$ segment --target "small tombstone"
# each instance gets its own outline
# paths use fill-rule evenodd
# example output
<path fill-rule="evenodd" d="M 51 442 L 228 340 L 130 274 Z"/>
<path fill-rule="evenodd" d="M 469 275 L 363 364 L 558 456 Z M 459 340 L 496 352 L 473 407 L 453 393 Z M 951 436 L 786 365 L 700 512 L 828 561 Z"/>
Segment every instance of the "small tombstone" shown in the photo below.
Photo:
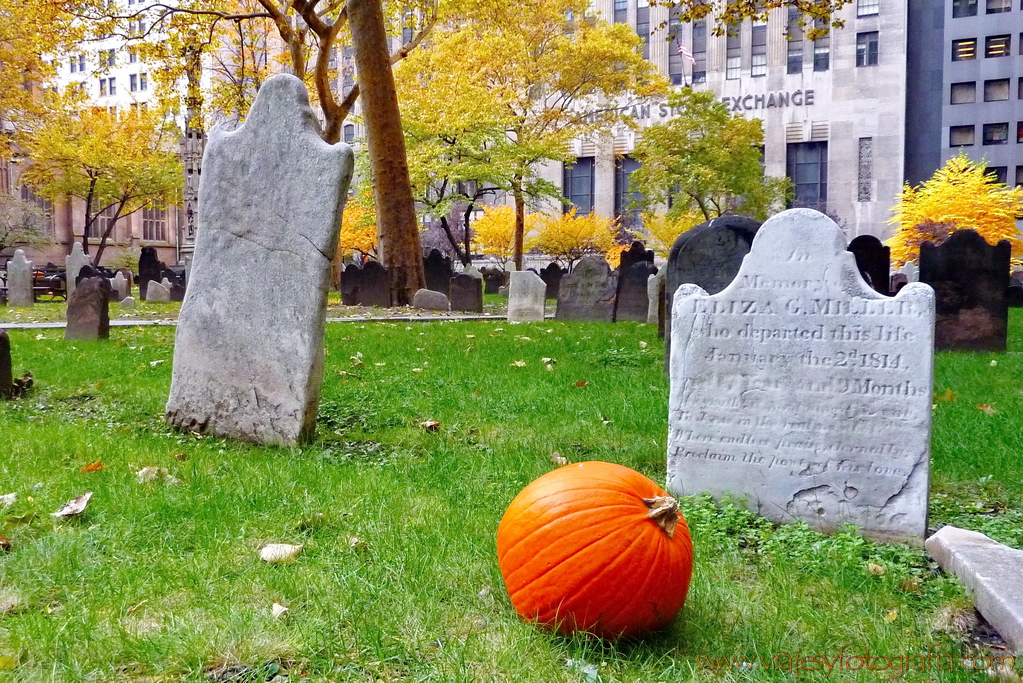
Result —
<path fill-rule="evenodd" d="M 65 260 L 67 294 L 70 301 L 70 297 L 78 283 L 78 276 L 83 267 L 92 265 L 91 258 L 84 252 L 84 248 L 80 242 L 75 242 L 72 247 L 71 254 L 66 257 Z"/>
<path fill-rule="evenodd" d="M 353 155 L 350 146 L 323 142 L 302 81 L 290 74 L 277 74 L 264 81 L 244 123 L 233 131 L 213 130 L 205 148 L 198 204 L 198 224 L 190 283 L 180 313 L 175 341 L 172 385 L 166 408 L 166 420 L 175 427 L 262 444 L 295 445 L 313 438 L 322 379 L 327 296 L 340 221 L 353 169 Z"/>
<path fill-rule="evenodd" d="M 339 287 L 341 294 L 342 304 L 350 306 L 359 305 L 359 294 L 361 290 L 361 278 L 362 270 L 359 265 L 353 263 L 346 266 L 341 274 Z"/>
<path fill-rule="evenodd" d="M 501 285 L 498 289 L 498 295 L 505 298 L 509 297 L 509 285 Z"/>
<path fill-rule="evenodd" d="M 651 262 L 644 259 L 634 262 L 624 270 L 620 269 L 617 287 L 617 295 L 615 300 L 614 321 L 625 320 L 644 322 L 649 318 L 648 279 L 659 271 Z"/>
<path fill-rule="evenodd" d="M 441 292 L 428 289 L 420 289 L 415 292 L 412 302 L 412 307 L 418 309 L 429 311 L 449 311 L 450 307 L 447 296 Z"/>
<path fill-rule="evenodd" d="M 539 274 L 546 284 L 545 298 L 558 300 L 561 280 L 568 271 L 556 263 L 552 262 L 541 270 Z"/>
<path fill-rule="evenodd" d="M 625 250 L 620 254 L 619 269 L 623 271 L 632 267 L 635 263 L 646 262 L 653 264 L 655 256 L 653 250 L 646 249 L 643 242 L 637 240 L 632 242 L 629 249 Z"/>
<path fill-rule="evenodd" d="M 151 280 L 146 288 L 146 295 L 145 300 L 150 303 L 169 303 L 171 299 L 170 289 L 162 283 Z"/>
<path fill-rule="evenodd" d="M 868 284 L 876 291 L 885 295 L 889 295 L 890 265 L 890 247 L 886 246 L 876 237 L 872 235 L 859 235 L 849 243 L 848 250 L 853 253 L 860 273 Z"/>
<path fill-rule="evenodd" d="M 464 266 L 462 273 L 463 273 L 482 280 L 483 276 L 480 270 L 473 265 L 471 264 Z"/>
<path fill-rule="evenodd" d="M 778 522 L 804 520 L 818 530 L 836 530 L 851 522 L 870 538 L 922 541 L 926 531 L 932 387 L 934 293 L 927 285 L 908 285 L 896 298 L 879 295 L 862 280 L 839 227 L 825 215 L 808 209 L 792 209 L 773 216 L 761 228 L 733 283 L 714 296 L 693 285 L 682 285 L 676 293 L 671 329 L 668 461 L 668 489 L 679 495 L 735 496 L 763 516 Z"/>
<path fill-rule="evenodd" d="M 894 295 L 898 293 L 901 289 L 909 283 L 907 276 L 899 271 L 891 275 L 889 292 Z"/>
<path fill-rule="evenodd" d="M 109 321 L 110 283 L 106 278 L 99 276 L 81 280 L 69 297 L 66 315 L 66 321 L 65 340 L 92 340 L 109 338 Z"/>
<path fill-rule="evenodd" d="M 140 292 L 140 297 L 144 302 L 146 299 L 147 283 L 154 280 L 159 281 L 162 270 L 161 264 L 159 260 L 156 248 L 151 246 L 142 247 L 139 262 L 138 284 Z"/>
<path fill-rule="evenodd" d="M 28 260 L 23 250 L 17 249 L 7 265 L 7 291 L 8 305 L 15 308 L 30 307 L 34 305 L 33 278 L 33 262 Z"/>
<path fill-rule="evenodd" d="M 511 273 L 511 278 L 508 287 L 508 304 L 507 321 L 512 322 L 543 322 L 545 313 L 545 298 L 546 286 L 542 279 L 535 273 L 528 271 L 516 271 Z"/>
<path fill-rule="evenodd" d="M 463 272 L 451 279 L 449 290 L 450 294 L 450 310 L 474 313 L 483 313 L 483 280 Z"/>
<path fill-rule="evenodd" d="M 11 398 L 14 386 L 13 373 L 12 356 L 9 336 L 5 329 L 0 328 L 0 399 L 7 399 Z"/>
<path fill-rule="evenodd" d="M 121 301 L 130 296 L 129 285 L 124 275 L 121 271 L 118 271 L 111 281 L 111 286 L 115 297 L 117 301 Z"/>
<path fill-rule="evenodd" d="M 136 305 L 136 302 L 134 298 L 129 296 L 120 301 L 119 304 L 121 308 L 128 309 L 134 309 Z"/>
<path fill-rule="evenodd" d="M 424 260 L 424 270 L 427 288 L 430 290 L 444 293 L 446 297 L 449 293 L 449 285 L 450 281 L 453 276 L 452 263 L 450 257 L 446 257 L 437 249 L 432 249 L 429 254 Z"/>
<path fill-rule="evenodd" d="M 131 270 L 126 268 L 120 268 L 117 272 L 123 275 L 126 285 L 126 292 L 125 296 L 131 296 L 134 281 L 134 277 Z"/>
<path fill-rule="evenodd" d="M 489 268 L 485 267 L 481 272 L 484 280 L 485 294 L 498 294 L 500 288 L 504 283 L 504 274 L 500 269 L 494 268 Z"/>
<path fill-rule="evenodd" d="M 517 270 L 517 268 L 514 260 L 510 259 L 505 262 L 504 269 L 504 273 L 510 273 Z"/>
<path fill-rule="evenodd" d="M 1023 286 L 1019 285 L 1010 285 L 1006 290 L 1006 298 L 1007 306 L 1014 308 L 1023 307 Z"/>
<path fill-rule="evenodd" d="M 648 300 L 647 321 L 648 324 L 658 325 L 658 329 L 662 328 L 664 324 L 665 300 L 664 294 L 665 280 L 665 270 L 661 269 L 655 273 L 648 276 L 647 287 L 647 296 Z"/>
<path fill-rule="evenodd" d="M 390 277 L 387 270 L 379 261 L 368 261 L 362 268 L 360 279 L 360 285 L 358 301 L 359 305 L 366 306 L 391 307 Z"/>
<path fill-rule="evenodd" d="M 555 317 L 558 320 L 567 320 L 612 322 L 616 287 L 616 278 L 606 260 L 599 256 L 585 256 L 576 263 L 571 272 L 562 278 Z"/>
<path fill-rule="evenodd" d="M 899 272 L 905 274 L 909 283 L 915 282 L 919 282 L 919 265 L 915 262 L 909 262 L 905 263 Z"/>

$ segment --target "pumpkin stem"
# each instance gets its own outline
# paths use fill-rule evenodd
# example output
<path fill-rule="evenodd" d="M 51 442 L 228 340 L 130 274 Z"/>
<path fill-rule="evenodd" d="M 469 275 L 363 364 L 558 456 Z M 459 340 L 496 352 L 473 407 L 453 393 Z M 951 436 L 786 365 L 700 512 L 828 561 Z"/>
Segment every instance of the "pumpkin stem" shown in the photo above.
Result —
<path fill-rule="evenodd" d="M 648 509 L 648 519 L 653 520 L 670 539 L 672 539 L 679 517 L 679 506 L 677 501 L 673 498 L 669 496 L 661 496 L 642 500 Z"/>

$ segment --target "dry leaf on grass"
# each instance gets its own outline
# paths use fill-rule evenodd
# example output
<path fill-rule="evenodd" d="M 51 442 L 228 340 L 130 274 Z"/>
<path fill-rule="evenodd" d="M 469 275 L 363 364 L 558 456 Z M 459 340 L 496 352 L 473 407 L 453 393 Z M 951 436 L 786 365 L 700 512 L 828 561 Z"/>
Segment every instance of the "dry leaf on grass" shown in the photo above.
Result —
<path fill-rule="evenodd" d="M 79 515 L 85 511 L 94 492 L 89 491 L 69 501 L 63 506 L 55 512 L 50 515 L 57 518 L 66 518 Z"/>
<path fill-rule="evenodd" d="M 439 422 L 432 420 L 427 420 L 419 423 L 419 427 L 426 430 L 426 431 L 435 432 L 439 430 L 440 424 Z"/>
<path fill-rule="evenodd" d="M 100 458 L 97 461 L 87 464 L 82 467 L 80 471 L 83 473 L 89 473 L 101 471 L 106 469 Z"/>
<path fill-rule="evenodd" d="M 17 500 L 17 493 L 10 493 L 8 494 L 0 495 L 0 510 L 2 510 L 12 506 Z"/>
<path fill-rule="evenodd" d="M 897 609 L 891 609 L 886 612 L 885 619 L 888 622 L 893 622 L 898 619 L 899 614 Z"/>
<path fill-rule="evenodd" d="M 550 456 L 551 462 L 559 466 L 564 466 L 570 464 L 570 461 L 566 458 L 562 456 L 559 452 L 555 451 Z"/>
<path fill-rule="evenodd" d="M 524 367 L 526 366 L 526 362 L 522 360 L 517 360 L 513 362 L 512 361 L 511 366 L 516 367 Z"/>
<path fill-rule="evenodd" d="M 935 392 L 933 397 L 935 401 L 948 402 L 953 402 L 957 400 L 956 394 L 949 387 L 943 394 L 939 394 Z"/>
<path fill-rule="evenodd" d="M 868 570 L 871 574 L 878 575 L 882 575 L 886 573 L 886 568 L 882 565 L 871 562 L 866 566 Z"/>
<path fill-rule="evenodd" d="M 154 466 L 148 466 L 136 472 L 136 478 L 139 483 L 148 483 L 158 481 L 162 481 L 167 484 L 174 485 L 181 484 L 181 481 L 175 477 L 165 468 Z"/>
<path fill-rule="evenodd" d="M 992 415 L 996 413 L 996 411 L 991 405 L 987 404 L 977 404 L 977 408 L 988 415 Z"/>
<path fill-rule="evenodd" d="M 271 609 L 271 614 L 274 619 L 279 619 L 283 617 L 289 610 L 289 608 L 277 602 L 274 602 Z"/>
<path fill-rule="evenodd" d="M 269 544 L 260 549 L 259 556 L 262 561 L 269 563 L 286 563 L 293 562 L 301 552 L 304 546 L 300 545 L 282 544 Z"/>
<path fill-rule="evenodd" d="M 4 536 L 0 533 L 0 551 L 9 551 L 11 548 L 11 544 L 9 540 Z"/>
<path fill-rule="evenodd" d="M 580 380 L 575 383 L 576 388 L 582 388 L 586 386 L 588 382 L 584 380 Z"/>

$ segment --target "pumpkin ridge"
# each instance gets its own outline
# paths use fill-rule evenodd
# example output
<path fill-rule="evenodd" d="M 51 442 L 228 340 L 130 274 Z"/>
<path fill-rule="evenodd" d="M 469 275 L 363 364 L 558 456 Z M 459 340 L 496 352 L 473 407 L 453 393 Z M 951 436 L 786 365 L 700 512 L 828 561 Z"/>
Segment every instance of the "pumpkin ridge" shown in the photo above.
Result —
<path fill-rule="evenodd" d="M 648 564 L 647 576 L 646 576 L 638 589 L 633 591 L 632 597 L 626 601 L 620 609 L 609 618 L 601 620 L 605 623 L 612 623 L 623 614 L 628 612 L 639 598 L 647 599 L 646 590 L 664 552 L 665 548 L 661 543 L 657 543 L 656 554 Z M 655 617 L 657 612 L 655 603 Z"/>
<path fill-rule="evenodd" d="M 515 540 L 512 544 L 499 553 L 499 559 L 503 559 L 509 552 L 511 552 L 523 542 L 532 538 L 538 533 L 547 529 L 553 524 L 568 520 L 580 515 L 590 514 L 597 510 L 606 510 L 611 508 L 626 507 L 625 503 L 619 504 L 605 505 L 571 511 L 566 514 L 555 517 L 544 524 L 531 529 L 529 533 L 521 536 Z M 586 528 L 578 530 L 579 532 L 586 530 Z"/>

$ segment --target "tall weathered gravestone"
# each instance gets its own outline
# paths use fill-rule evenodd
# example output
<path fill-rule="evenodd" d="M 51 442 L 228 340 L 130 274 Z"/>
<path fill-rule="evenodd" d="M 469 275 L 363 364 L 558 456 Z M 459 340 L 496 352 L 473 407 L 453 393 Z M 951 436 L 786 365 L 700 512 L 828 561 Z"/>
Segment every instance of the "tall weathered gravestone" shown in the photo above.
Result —
<path fill-rule="evenodd" d="M 653 324 L 658 326 L 659 334 L 663 335 L 663 329 L 665 322 L 665 297 L 664 293 L 665 283 L 665 272 L 662 268 L 657 273 L 649 275 L 647 283 L 647 296 L 648 300 L 647 321 L 648 324 Z"/>
<path fill-rule="evenodd" d="M 856 237 L 849 243 L 848 250 L 853 253 L 860 273 L 868 284 L 876 291 L 887 296 L 890 292 L 890 247 L 886 246 L 876 237 L 872 235 L 861 235 Z"/>
<path fill-rule="evenodd" d="M 65 340 L 84 340 L 105 339 L 109 338 L 109 306 L 111 290 L 110 281 L 100 275 L 82 280 L 69 297 L 66 315 Z"/>
<path fill-rule="evenodd" d="M 360 288 L 358 298 L 358 304 L 364 306 L 390 307 L 392 303 L 389 276 L 387 269 L 379 261 L 369 261 L 362 267 L 360 279 Z"/>
<path fill-rule="evenodd" d="M 658 270 L 650 261 L 641 260 L 624 269 L 619 269 L 619 273 L 615 306 L 614 321 L 627 320 L 646 322 L 649 314 L 648 282 L 650 277 L 654 276 Z"/>
<path fill-rule="evenodd" d="M 817 529 L 834 530 L 852 522 L 871 538 L 921 540 L 926 532 L 932 387 L 934 293 L 927 285 L 909 284 L 896 298 L 879 295 L 862 280 L 839 227 L 822 213 L 798 208 L 771 217 L 760 230 L 734 282 L 714 296 L 693 285 L 682 285 L 675 295 L 671 332 L 668 464 L 668 489 L 683 496 L 705 492 L 717 497 L 731 494 L 765 517 L 781 522 L 805 520 Z"/>
<path fill-rule="evenodd" d="M 452 262 L 450 258 L 445 256 L 437 249 L 432 249 L 423 262 L 427 289 L 432 291 L 441 292 L 447 296 L 449 295 L 449 287 L 450 281 L 453 276 Z"/>
<path fill-rule="evenodd" d="M 468 273 L 461 273 L 452 278 L 450 282 L 450 310 L 475 313 L 483 313 L 483 280 Z"/>
<path fill-rule="evenodd" d="M 339 289 L 340 288 L 342 304 L 352 306 L 359 305 L 359 292 L 361 288 L 361 276 L 362 270 L 360 266 L 354 263 L 347 265 L 341 273 Z"/>
<path fill-rule="evenodd" d="M 75 242 L 72 247 L 71 254 L 65 258 L 65 264 L 67 295 L 70 301 L 70 296 L 74 291 L 77 285 L 78 276 L 82 268 L 88 266 L 92 266 L 91 258 L 84 252 L 84 248 L 80 242 Z"/>
<path fill-rule="evenodd" d="M 616 277 L 606 260 L 599 256 L 586 256 L 578 260 L 570 273 L 562 278 L 555 317 L 558 320 L 596 321 L 607 322 L 612 321 L 616 287 Z"/>
<path fill-rule="evenodd" d="M 176 336 L 172 382 L 166 410 L 167 421 L 177 427 L 256 443 L 294 445 L 313 437 L 322 377 L 327 294 L 330 283 L 330 256 L 335 253 L 337 231 L 353 169 L 352 149 L 344 144 L 330 145 L 321 140 L 304 84 L 294 76 L 283 74 L 268 79 L 259 91 L 245 123 L 234 131 L 213 130 L 205 150 L 199 194 L 198 227 L 190 283 L 181 308 Z"/>
<path fill-rule="evenodd" d="M 1009 284 L 1010 243 L 1005 239 L 992 247 L 974 230 L 958 230 L 939 246 L 925 241 L 920 250 L 920 280 L 934 288 L 936 299 L 935 348 L 939 350 L 1003 351 L 1006 347 L 1008 304 L 1006 294 Z"/>
<path fill-rule="evenodd" d="M 560 283 L 567 271 L 555 262 L 551 262 L 539 272 L 540 277 L 544 280 L 546 287 L 545 297 L 548 299 L 559 299 Z"/>
<path fill-rule="evenodd" d="M 16 308 L 33 306 L 34 302 L 33 283 L 33 263 L 27 259 L 23 250 L 18 249 L 7 265 L 7 291 L 8 305 Z"/>
<path fill-rule="evenodd" d="M 155 247 L 150 246 L 142 247 L 139 262 L 138 284 L 140 292 L 140 297 L 143 301 L 146 300 L 147 286 L 149 281 L 155 281 L 159 282 L 161 278 L 162 267 Z"/>
<path fill-rule="evenodd" d="M 542 279 L 536 273 L 529 271 L 512 271 L 508 290 L 507 321 L 512 322 L 543 322 L 545 314 L 545 298 L 546 286 Z"/>

